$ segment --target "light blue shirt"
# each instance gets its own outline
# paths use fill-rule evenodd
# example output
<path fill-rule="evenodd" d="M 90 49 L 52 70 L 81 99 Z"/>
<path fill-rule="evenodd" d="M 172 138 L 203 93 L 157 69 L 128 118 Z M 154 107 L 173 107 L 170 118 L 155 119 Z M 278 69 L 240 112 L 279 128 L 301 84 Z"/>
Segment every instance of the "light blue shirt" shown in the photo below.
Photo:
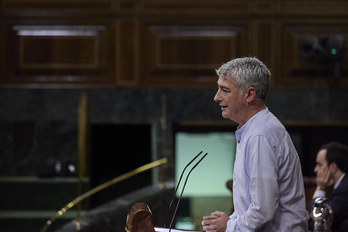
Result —
<path fill-rule="evenodd" d="M 236 131 L 237 147 L 234 169 L 233 184 L 233 198 L 235 210 L 227 224 L 227 232 L 238 231 L 245 232 L 249 231 L 276 232 L 303 232 L 308 231 L 304 185 L 300 162 L 298 155 L 290 137 L 284 127 L 274 115 L 266 108 L 255 115 Z"/>

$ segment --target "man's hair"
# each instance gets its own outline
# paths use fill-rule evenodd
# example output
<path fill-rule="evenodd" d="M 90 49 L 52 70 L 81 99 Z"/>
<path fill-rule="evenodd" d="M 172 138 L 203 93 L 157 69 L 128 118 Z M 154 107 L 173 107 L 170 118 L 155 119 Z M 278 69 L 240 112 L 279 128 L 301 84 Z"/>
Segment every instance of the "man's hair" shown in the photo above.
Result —
<path fill-rule="evenodd" d="M 266 66 L 266 65 L 256 58 L 252 57 L 246 57 L 242 58 L 237 58 L 230 61 L 224 64 L 218 69 L 217 68 L 216 73 L 218 77 L 227 78 L 233 78 L 235 86 L 242 94 L 250 87 L 254 87 L 255 88 L 258 99 L 265 101 L 269 91 L 271 76 L 270 70 Z"/>
<path fill-rule="evenodd" d="M 335 162 L 338 167 L 342 172 L 347 173 L 348 171 L 348 147 L 340 143 L 336 142 L 332 142 L 325 144 L 320 147 L 320 150 L 325 149 L 327 150 L 326 157 L 328 164 L 329 165 L 334 162 Z"/>

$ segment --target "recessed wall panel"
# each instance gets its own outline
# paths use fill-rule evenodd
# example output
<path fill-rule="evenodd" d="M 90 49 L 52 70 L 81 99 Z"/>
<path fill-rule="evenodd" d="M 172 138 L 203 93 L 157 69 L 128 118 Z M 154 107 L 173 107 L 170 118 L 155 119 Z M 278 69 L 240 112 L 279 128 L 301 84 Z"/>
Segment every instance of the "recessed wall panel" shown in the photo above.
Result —
<path fill-rule="evenodd" d="M 280 77 L 277 82 L 277 85 L 282 86 L 315 87 L 319 87 L 335 85 L 340 86 L 347 86 L 348 82 L 347 77 L 348 65 L 347 61 L 348 57 L 346 50 L 348 43 L 348 26 L 327 22 L 322 24 L 307 24 L 289 23 L 283 24 L 280 31 L 282 34 L 281 53 L 278 54 L 279 58 L 279 64 L 281 68 Z M 343 58 L 337 58 L 341 53 Z"/>
<path fill-rule="evenodd" d="M 98 38 L 90 36 L 72 36 L 68 38 L 67 37 L 51 36 L 22 36 L 20 39 L 20 67 L 23 69 L 90 69 L 96 68 L 99 64 L 98 55 Z"/>
<path fill-rule="evenodd" d="M 6 47 L 6 51 L 7 57 L 5 65 L 6 69 L 3 79 L 3 83 L 38 83 L 42 82 L 49 83 L 81 83 L 85 82 L 104 83 L 109 81 L 109 72 L 107 64 L 108 60 L 107 46 L 106 26 L 102 25 L 11 25 L 7 27 L 7 39 L 9 46 Z"/>
<path fill-rule="evenodd" d="M 198 26 L 184 25 L 180 26 L 162 25 L 151 25 L 146 28 L 146 37 L 143 52 L 149 54 L 139 63 L 143 64 L 142 69 L 146 83 L 171 83 L 175 78 L 176 84 L 185 83 L 207 83 L 211 84 L 216 82 L 216 76 L 214 70 L 232 58 L 241 55 L 241 51 L 245 51 L 245 44 L 241 43 L 245 33 L 245 29 L 241 26 Z"/>

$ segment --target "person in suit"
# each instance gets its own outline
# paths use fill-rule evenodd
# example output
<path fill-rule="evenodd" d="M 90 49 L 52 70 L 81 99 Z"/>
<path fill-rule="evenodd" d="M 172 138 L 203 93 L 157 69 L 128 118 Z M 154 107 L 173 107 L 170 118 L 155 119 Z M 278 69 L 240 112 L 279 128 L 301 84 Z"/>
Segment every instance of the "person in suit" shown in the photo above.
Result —
<path fill-rule="evenodd" d="M 329 200 L 329 204 L 332 209 L 333 213 L 332 232 L 342 232 L 348 230 L 348 175 L 345 174 L 348 172 L 348 147 L 338 142 L 332 142 L 325 144 L 320 147 L 316 157 L 316 165 L 314 171 L 316 174 L 316 181 L 317 187 L 313 195 L 310 210 L 312 210 L 314 198 L 325 197 L 328 189 L 333 186 L 333 190 Z"/>

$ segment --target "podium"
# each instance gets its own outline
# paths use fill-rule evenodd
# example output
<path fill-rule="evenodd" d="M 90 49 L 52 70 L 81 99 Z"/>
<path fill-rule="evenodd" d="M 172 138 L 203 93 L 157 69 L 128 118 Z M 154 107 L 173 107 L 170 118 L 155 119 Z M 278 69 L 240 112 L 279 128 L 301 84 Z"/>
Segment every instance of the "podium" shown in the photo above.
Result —
<path fill-rule="evenodd" d="M 169 228 L 154 227 L 151 220 L 152 214 L 152 213 L 149 207 L 144 203 L 135 203 L 131 208 L 128 213 L 126 221 L 126 226 L 125 228 L 126 232 L 169 232 Z M 201 231 L 186 230 L 176 229 L 171 229 L 171 232 L 203 232 Z"/>

